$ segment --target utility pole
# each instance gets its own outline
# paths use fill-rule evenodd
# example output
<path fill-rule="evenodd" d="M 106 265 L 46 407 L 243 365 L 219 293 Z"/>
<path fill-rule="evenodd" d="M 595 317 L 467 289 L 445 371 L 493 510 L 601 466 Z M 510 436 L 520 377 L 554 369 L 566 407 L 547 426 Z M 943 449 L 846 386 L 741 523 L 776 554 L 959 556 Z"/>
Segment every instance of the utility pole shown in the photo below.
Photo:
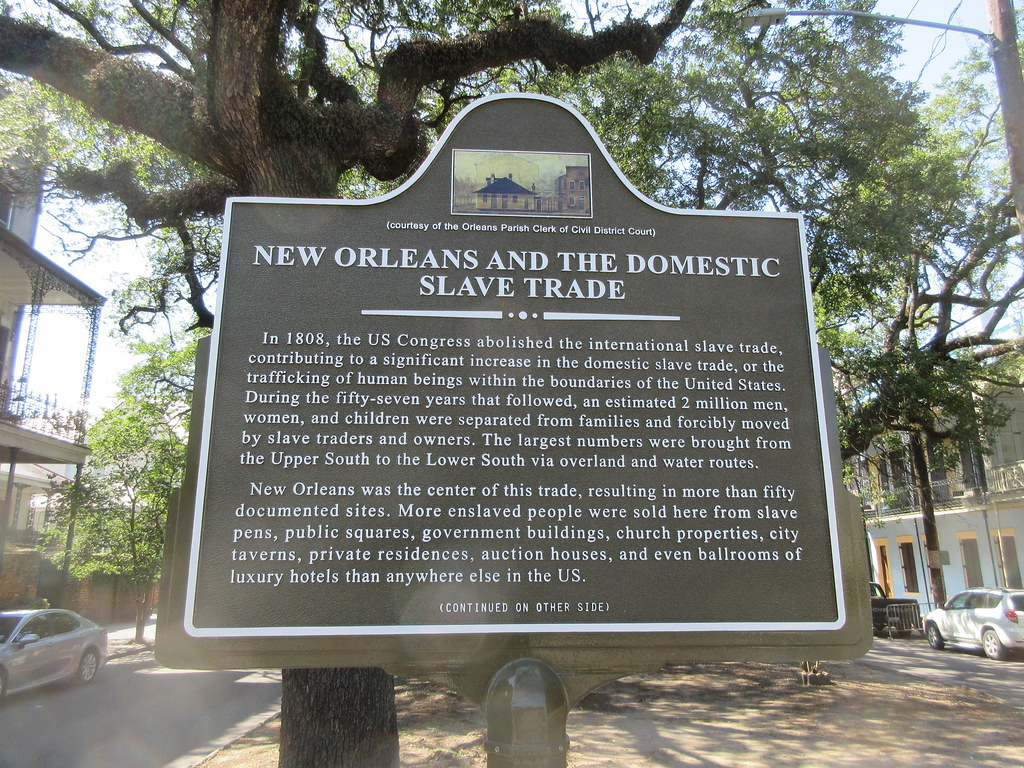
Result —
<path fill-rule="evenodd" d="M 1003 117 L 1005 138 L 1008 150 L 1012 197 L 1016 216 L 1022 237 L 1024 240 L 1024 77 L 1018 52 L 1016 22 L 1011 0 L 988 0 L 987 7 L 992 34 L 990 46 Z"/>

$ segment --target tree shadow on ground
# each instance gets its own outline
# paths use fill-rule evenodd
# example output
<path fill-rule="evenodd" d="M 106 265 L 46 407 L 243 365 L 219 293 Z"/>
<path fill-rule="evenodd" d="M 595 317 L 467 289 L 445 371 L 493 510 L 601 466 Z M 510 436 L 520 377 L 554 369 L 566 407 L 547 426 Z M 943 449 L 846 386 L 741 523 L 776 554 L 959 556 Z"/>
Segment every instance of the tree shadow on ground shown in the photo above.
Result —
<path fill-rule="evenodd" d="M 1024 710 L 1004 704 L 971 689 L 937 684 L 852 662 L 826 663 L 834 685 L 801 686 L 798 665 L 749 663 L 673 664 L 658 672 L 623 678 L 588 694 L 568 716 L 569 768 L 682 768 L 686 766 L 762 768 L 819 768 L 824 765 L 842 768 L 918 768 L 922 765 L 983 766 L 990 768 L 1024 765 L 1024 735 L 1019 727 Z M 442 686 L 425 681 L 400 681 L 397 687 L 402 768 L 486 768 L 484 717 L 474 704 Z M 228 762 L 210 763 L 209 768 L 263 768 L 259 752 L 276 754 L 276 748 L 262 739 L 246 760 L 244 747 Z"/>

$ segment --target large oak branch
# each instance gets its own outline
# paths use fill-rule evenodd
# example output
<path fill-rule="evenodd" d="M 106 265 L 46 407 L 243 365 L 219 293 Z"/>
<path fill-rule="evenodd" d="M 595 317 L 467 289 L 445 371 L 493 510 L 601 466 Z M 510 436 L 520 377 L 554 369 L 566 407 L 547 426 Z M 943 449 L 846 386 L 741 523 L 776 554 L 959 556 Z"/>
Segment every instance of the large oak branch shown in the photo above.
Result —
<path fill-rule="evenodd" d="M 204 179 L 178 189 L 153 192 L 145 190 L 137 183 L 135 169 L 130 163 L 120 163 L 99 171 L 82 168 L 63 169 L 54 180 L 64 189 L 86 200 L 114 199 L 124 205 L 126 214 L 144 228 L 152 224 L 163 225 L 196 216 L 216 217 L 223 213 L 226 199 L 241 192 L 234 182 L 224 177 Z"/>
<path fill-rule="evenodd" d="M 0 17 L 0 68 L 32 77 L 81 102 L 95 117 L 149 137 L 174 152 L 234 181 L 241 194 L 331 195 L 343 170 L 360 164 L 379 179 L 391 179 L 408 172 L 425 150 L 418 102 L 425 87 L 438 82 L 455 83 L 485 71 L 520 62 L 538 61 L 548 68 L 578 72 L 622 52 L 649 64 L 681 22 L 694 0 L 676 0 L 656 24 L 630 19 L 588 36 L 568 30 L 558 20 L 537 16 L 504 22 L 489 31 L 443 40 L 413 40 L 398 44 L 383 61 L 375 101 L 363 106 L 343 78 L 333 78 L 319 45 L 313 45 L 320 57 L 314 80 L 322 100 L 311 102 L 282 65 L 288 0 L 212 0 L 210 46 L 206 53 L 207 77 L 193 88 L 191 83 L 29 22 Z"/>
<path fill-rule="evenodd" d="M 195 94 L 187 84 L 129 60 L 120 58 L 32 23 L 0 16 L 0 68 L 33 78 L 79 101 L 96 117 L 135 132 L 148 136 L 173 151 L 215 169 L 220 168 L 211 151 L 211 138 L 195 118 Z"/>
<path fill-rule="evenodd" d="M 589 36 L 570 31 L 553 19 L 537 16 L 506 22 L 488 31 L 449 40 L 414 40 L 400 44 L 385 58 L 378 85 L 376 111 L 391 118 L 391 129 L 377 133 L 363 165 L 374 175 L 389 174 L 414 162 L 417 147 L 413 125 L 416 102 L 424 87 L 434 82 L 455 82 L 490 69 L 526 61 L 538 61 L 550 70 L 564 68 L 575 73 L 620 53 L 630 54 L 642 63 L 651 63 L 670 35 L 678 28 L 694 0 L 676 0 L 662 20 L 655 24 L 634 20 L 625 21 Z"/>
<path fill-rule="evenodd" d="M 451 40 L 418 40 L 400 44 L 385 59 L 378 91 L 379 99 L 401 113 L 411 110 L 420 89 L 433 81 L 456 81 L 486 70 L 522 61 L 537 60 L 550 70 L 564 68 L 576 73 L 619 53 L 629 53 L 642 63 L 651 63 L 669 36 L 679 25 L 656 25 L 634 20 L 623 22 L 588 37 L 566 29 L 554 20 L 539 16 L 505 23 L 486 32 Z M 687 9 L 693 0 L 680 0 L 676 5 Z"/>

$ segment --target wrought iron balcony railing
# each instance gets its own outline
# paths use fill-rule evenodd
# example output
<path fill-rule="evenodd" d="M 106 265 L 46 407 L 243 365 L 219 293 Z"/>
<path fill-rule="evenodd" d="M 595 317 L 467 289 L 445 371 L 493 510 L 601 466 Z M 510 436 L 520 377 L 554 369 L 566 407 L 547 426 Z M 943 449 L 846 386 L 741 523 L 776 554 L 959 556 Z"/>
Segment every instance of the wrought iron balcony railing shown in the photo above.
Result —
<path fill-rule="evenodd" d="M 84 444 L 87 424 L 87 413 L 83 410 L 72 410 L 60 407 L 55 396 L 41 395 L 24 391 L 19 388 L 12 388 L 6 384 L 0 384 L 0 420 L 36 432 L 78 444 Z"/>
<path fill-rule="evenodd" d="M 1024 496 L 1024 461 L 1014 463 L 986 467 L 987 492 L 973 484 L 968 484 L 959 476 L 933 481 L 931 485 L 935 507 L 940 510 L 984 504 L 987 496 L 997 494 L 1016 494 Z M 903 485 L 894 485 L 884 490 L 874 488 L 866 494 L 862 489 L 860 495 L 864 511 L 873 516 L 883 516 L 913 513 L 921 508 L 915 487 Z"/>
<path fill-rule="evenodd" d="M 1024 490 L 1024 461 L 992 467 L 987 470 L 988 488 L 989 493 L 1009 493 Z"/>

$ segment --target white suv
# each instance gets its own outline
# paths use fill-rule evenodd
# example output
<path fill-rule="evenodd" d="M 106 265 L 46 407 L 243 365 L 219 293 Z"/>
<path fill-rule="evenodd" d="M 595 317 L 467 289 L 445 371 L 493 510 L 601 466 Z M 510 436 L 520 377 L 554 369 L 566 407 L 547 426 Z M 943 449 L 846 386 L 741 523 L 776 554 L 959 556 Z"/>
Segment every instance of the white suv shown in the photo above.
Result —
<path fill-rule="evenodd" d="M 971 589 L 954 596 L 942 607 L 928 613 L 924 621 L 925 633 L 932 648 L 941 649 L 947 644 L 981 648 L 990 659 L 1005 660 L 1011 653 L 1024 651 L 1024 590 L 990 589 Z"/>

